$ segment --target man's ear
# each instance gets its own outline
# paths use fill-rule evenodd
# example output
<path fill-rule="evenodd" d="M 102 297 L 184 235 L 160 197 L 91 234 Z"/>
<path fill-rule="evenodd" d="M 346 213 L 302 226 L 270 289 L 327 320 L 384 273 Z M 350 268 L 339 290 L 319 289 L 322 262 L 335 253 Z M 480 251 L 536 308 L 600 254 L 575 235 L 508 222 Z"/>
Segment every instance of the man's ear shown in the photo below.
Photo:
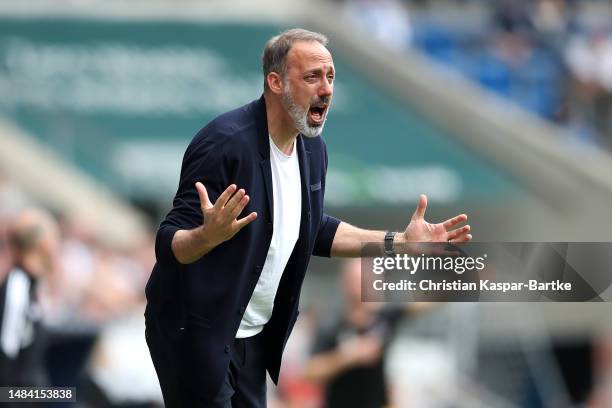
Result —
<path fill-rule="evenodd" d="M 271 72 L 267 75 L 266 80 L 269 88 L 273 93 L 278 94 L 282 94 L 283 90 L 283 84 L 281 76 L 277 73 L 275 72 Z"/>

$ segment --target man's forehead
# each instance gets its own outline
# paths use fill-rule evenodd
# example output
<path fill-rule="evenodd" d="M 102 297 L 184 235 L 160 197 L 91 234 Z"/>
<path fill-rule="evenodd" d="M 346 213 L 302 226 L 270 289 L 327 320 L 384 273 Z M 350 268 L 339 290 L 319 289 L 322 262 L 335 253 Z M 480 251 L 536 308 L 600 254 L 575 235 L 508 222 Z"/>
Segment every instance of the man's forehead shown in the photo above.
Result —
<path fill-rule="evenodd" d="M 317 65 L 324 64 L 333 66 L 333 60 L 331 54 L 324 45 L 316 41 L 311 41 L 307 42 L 303 41 L 298 41 L 292 45 L 287 58 L 288 65 L 295 65 L 296 67 L 307 68 L 311 65 Z"/>

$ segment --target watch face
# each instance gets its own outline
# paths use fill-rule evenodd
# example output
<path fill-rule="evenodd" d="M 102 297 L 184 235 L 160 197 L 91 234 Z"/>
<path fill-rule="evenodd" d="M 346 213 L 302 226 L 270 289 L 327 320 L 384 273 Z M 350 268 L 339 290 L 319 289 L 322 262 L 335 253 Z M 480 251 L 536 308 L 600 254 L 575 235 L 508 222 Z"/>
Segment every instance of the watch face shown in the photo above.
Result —
<path fill-rule="evenodd" d="M 397 232 L 387 232 L 385 236 L 384 242 L 384 246 L 385 254 L 389 255 L 393 254 L 393 247 L 394 237 L 396 233 Z"/>

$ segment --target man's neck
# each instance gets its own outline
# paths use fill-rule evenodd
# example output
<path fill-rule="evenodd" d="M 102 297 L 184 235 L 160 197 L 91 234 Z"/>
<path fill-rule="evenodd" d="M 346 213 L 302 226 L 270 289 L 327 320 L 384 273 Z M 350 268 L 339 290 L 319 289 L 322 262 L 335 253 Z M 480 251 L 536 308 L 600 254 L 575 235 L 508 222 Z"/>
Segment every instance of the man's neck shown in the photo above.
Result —
<path fill-rule="evenodd" d="M 267 121 L 268 127 L 268 131 L 273 142 L 278 147 L 280 151 L 288 155 L 292 154 L 294 143 L 298 135 L 298 132 L 295 128 L 288 114 L 282 106 L 279 99 L 272 96 L 264 95 L 266 106 Z"/>

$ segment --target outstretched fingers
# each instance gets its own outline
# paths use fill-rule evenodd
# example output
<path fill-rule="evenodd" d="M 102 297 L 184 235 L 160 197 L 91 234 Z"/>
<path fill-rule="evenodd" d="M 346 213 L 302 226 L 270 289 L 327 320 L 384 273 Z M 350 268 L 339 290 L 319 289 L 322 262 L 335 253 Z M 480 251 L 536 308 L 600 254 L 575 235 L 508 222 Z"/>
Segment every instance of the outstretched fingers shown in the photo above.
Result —
<path fill-rule="evenodd" d="M 447 240 L 452 240 L 469 233 L 471 229 L 470 225 L 468 225 L 452 230 L 447 233 Z"/>
<path fill-rule="evenodd" d="M 239 216 L 250 201 L 250 197 L 246 193 L 244 189 L 238 189 L 232 197 L 227 200 L 225 205 L 222 209 L 226 218 L 226 219 L 234 221 Z M 225 191 L 228 192 L 235 191 L 236 187 L 235 185 L 231 185 L 235 188 L 231 189 L 229 188 Z M 252 213 L 248 216 L 243 218 L 243 220 L 256 213 Z M 247 224 L 252 221 L 249 218 Z"/>
<path fill-rule="evenodd" d="M 215 203 L 215 208 L 218 209 L 222 209 L 236 190 L 237 186 L 234 184 L 232 184 L 226 188 L 224 192 L 220 195 Z"/>
<path fill-rule="evenodd" d="M 251 212 L 250 214 L 236 221 L 236 226 L 238 232 L 240 230 L 253 221 L 257 218 L 257 213 L 255 212 Z"/>
<path fill-rule="evenodd" d="M 236 219 L 239 214 L 241 213 L 248 203 L 250 199 L 249 195 L 244 195 L 236 205 L 231 209 L 230 214 L 231 219 Z"/>
<path fill-rule="evenodd" d="M 245 196 L 246 193 L 244 189 L 239 189 L 229 200 L 225 205 L 224 210 L 227 214 L 231 216 L 236 206 L 238 206 L 241 202 Z M 233 219 L 236 216 L 232 216 Z"/>
<path fill-rule="evenodd" d="M 212 207 L 213 206 L 209 199 L 206 188 L 205 187 L 201 182 L 197 182 L 195 185 L 197 191 L 199 196 L 200 204 L 201 208 L 204 209 L 208 209 Z"/>
<path fill-rule="evenodd" d="M 466 214 L 461 214 L 445 221 L 442 223 L 446 230 L 448 230 L 456 225 L 457 225 L 467 220 L 468 218 Z"/>
<path fill-rule="evenodd" d="M 465 234 L 453 239 L 448 240 L 450 241 L 448 242 L 455 244 L 468 242 L 472 240 L 472 235 L 470 234 Z"/>
<path fill-rule="evenodd" d="M 426 195 L 422 194 L 419 197 L 419 199 L 417 207 L 412 217 L 414 219 L 422 219 L 424 218 L 427 206 L 427 199 Z"/>

